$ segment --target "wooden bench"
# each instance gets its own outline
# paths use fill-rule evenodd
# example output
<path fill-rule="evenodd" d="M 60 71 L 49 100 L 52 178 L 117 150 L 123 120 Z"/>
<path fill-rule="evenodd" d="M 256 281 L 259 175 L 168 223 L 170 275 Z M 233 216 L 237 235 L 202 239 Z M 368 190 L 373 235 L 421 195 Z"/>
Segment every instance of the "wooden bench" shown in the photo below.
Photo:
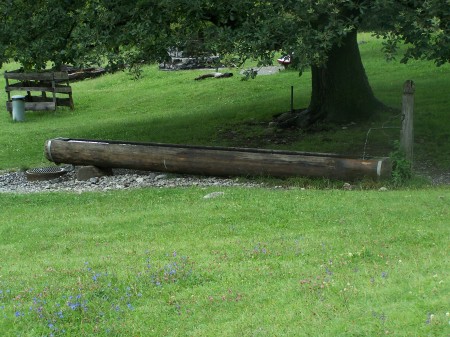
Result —
<path fill-rule="evenodd" d="M 6 81 L 6 85 L 5 89 L 7 94 L 7 100 L 6 105 L 7 111 L 12 112 L 12 101 L 11 92 L 18 91 L 27 92 L 25 99 L 25 110 L 41 111 L 44 110 L 55 110 L 57 106 L 69 106 L 73 111 L 74 107 L 72 93 L 72 89 L 69 84 L 69 76 L 67 72 L 39 72 L 29 73 L 16 71 L 5 72 L 4 76 Z M 41 92 L 41 96 L 32 95 L 33 92 Z M 68 97 L 57 97 L 57 94 L 61 94 L 68 95 Z M 51 97 L 47 97 L 47 92 L 51 93 Z"/>

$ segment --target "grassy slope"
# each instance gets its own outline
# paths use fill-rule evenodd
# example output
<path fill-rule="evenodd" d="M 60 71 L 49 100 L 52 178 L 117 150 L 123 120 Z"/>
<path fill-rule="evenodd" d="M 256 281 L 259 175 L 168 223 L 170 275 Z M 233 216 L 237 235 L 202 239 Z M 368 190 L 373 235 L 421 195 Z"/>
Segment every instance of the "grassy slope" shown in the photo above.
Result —
<path fill-rule="evenodd" d="M 259 335 L 370 336 L 387 334 L 395 336 L 443 336 L 448 326 L 448 247 L 449 189 L 382 192 L 369 191 L 237 189 L 225 189 L 223 198 L 205 200 L 201 197 L 214 189 L 187 189 L 153 189 L 105 193 L 16 195 L 0 194 L 0 244 L 2 251 L 0 270 L 0 331 L 5 335 L 33 336 L 54 334 L 79 336 L 100 335 L 118 336 L 129 335 L 208 336 Z M 199 72 L 162 73 L 149 66 L 142 81 L 134 82 L 122 73 L 74 84 L 76 111 L 60 110 L 54 113 L 29 113 L 25 124 L 12 123 L 5 111 L 0 118 L 0 169 L 46 164 L 41 148 L 46 139 L 59 136 L 140 140 L 203 144 L 229 144 L 243 139 L 224 139 L 218 130 L 236 126 L 257 135 L 266 130 L 242 127 L 242 120 L 269 120 L 273 113 L 289 109 L 289 86 L 297 86 L 296 106 L 306 106 L 309 93 L 308 72 L 300 80 L 295 72 L 285 72 L 243 83 L 237 78 L 196 82 L 192 80 Z M 378 43 L 371 40 L 360 47 L 377 96 L 393 106 L 399 106 L 403 80 L 411 78 L 417 81 L 416 137 L 418 157 L 432 151 L 437 161 L 448 165 L 448 129 L 445 122 L 449 117 L 445 99 L 449 67 L 435 69 L 426 63 L 414 62 L 409 66 L 385 63 L 378 58 Z M 370 124 L 300 138 L 290 146 L 297 149 L 351 151 L 353 146 L 361 147 Z M 2 91 L 0 101 L 6 100 Z"/>
<path fill-rule="evenodd" d="M 27 113 L 27 122 L 22 124 L 12 123 L 4 108 L 0 120 L 0 141 L 2 148 L 0 155 L 0 169 L 46 165 L 42 145 L 46 139 L 62 136 L 67 137 L 115 139 L 198 144 L 280 147 L 309 151 L 336 152 L 363 155 L 367 130 L 384 125 L 400 126 L 399 116 L 384 115 L 377 121 L 363 125 L 351 126 L 344 131 L 339 128 L 316 134 L 302 134 L 297 132 L 288 145 L 275 144 L 264 138 L 273 138 L 273 132 L 260 125 L 259 121 L 269 122 L 272 115 L 289 109 L 290 86 L 295 85 L 295 107 L 307 107 L 310 91 L 310 73 L 305 73 L 300 79 L 295 71 L 288 71 L 270 76 L 260 76 L 255 80 L 244 82 L 237 76 L 230 79 L 218 80 L 192 81 L 202 71 L 174 72 L 160 72 L 154 67 L 146 67 L 142 81 L 134 82 L 125 72 L 73 84 L 76 110 L 60 109 L 56 112 Z M 415 79 L 417 86 L 415 127 L 416 159 L 420 161 L 430 161 L 444 169 L 450 169 L 450 146 L 448 141 L 450 118 L 448 111 L 448 85 L 450 65 L 438 68 L 427 62 L 412 61 L 407 65 L 385 62 L 380 52 L 380 42 L 363 33 L 359 39 L 368 42 L 361 45 L 362 57 L 375 93 L 382 101 L 396 108 L 400 107 L 403 82 L 407 79 Z M 369 140 L 368 155 L 386 156 L 393 139 L 398 139 L 398 130 L 372 130 Z M 5 93 L 0 91 L 0 101 L 5 101 Z"/>
<path fill-rule="evenodd" d="M 193 189 L 152 189 L 107 193 L 19 195 L 0 195 L 2 218 L 0 241 L 2 248 L 2 263 L 0 271 L 0 325 L 7 335 L 35 336 L 65 329 L 66 335 L 87 335 L 198 336 L 272 335 L 295 336 L 371 336 L 388 334 L 394 336 L 443 336 L 448 326 L 448 250 L 450 190 L 439 189 L 423 191 L 373 192 L 225 189 L 223 198 L 202 199 L 211 190 Z M 75 303 L 81 303 L 79 307 L 71 308 Z"/>

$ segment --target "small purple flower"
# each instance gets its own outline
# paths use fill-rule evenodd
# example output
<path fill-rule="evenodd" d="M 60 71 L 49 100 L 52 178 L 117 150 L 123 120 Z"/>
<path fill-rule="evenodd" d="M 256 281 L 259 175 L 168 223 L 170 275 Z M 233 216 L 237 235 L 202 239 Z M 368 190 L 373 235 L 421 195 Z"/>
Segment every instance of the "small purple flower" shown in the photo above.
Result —
<path fill-rule="evenodd" d="M 381 275 L 382 278 L 387 278 L 388 277 L 388 273 L 386 272 L 382 272 Z"/>
<path fill-rule="evenodd" d="M 68 302 L 68 306 L 73 310 L 76 310 L 80 305 L 80 303 L 76 302 L 78 303 L 74 303 Z"/>

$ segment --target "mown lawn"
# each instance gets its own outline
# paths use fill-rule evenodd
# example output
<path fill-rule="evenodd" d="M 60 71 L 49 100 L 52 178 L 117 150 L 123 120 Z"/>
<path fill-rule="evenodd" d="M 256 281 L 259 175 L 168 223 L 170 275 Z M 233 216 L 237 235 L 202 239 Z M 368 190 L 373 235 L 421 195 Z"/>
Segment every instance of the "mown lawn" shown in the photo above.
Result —
<path fill-rule="evenodd" d="M 328 181 L 313 183 L 299 179 L 281 183 L 292 188 L 154 188 L 78 194 L 72 193 L 0 194 L 0 336 L 418 336 L 446 336 L 449 330 L 449 232 L 450 190 L 448 186 L 416 189 L 411 185 L 400 190 L 379 191 L 379 183 L 365 181 L 360 184 L 373 189 L 345 191 L 329 187 L 338 186 Z M 114 139 L 212 145 L 255 146 L 300 150 L 362 154 L 368 130 L 372 128 L 368 150 L 387 154 L 398 131 L 379 130 L 383 126 L 400 126 L 398 113 L 388 113 L 363 125 L 335 126 L 317 133 L 278 133 L 266 127 L 273 114 L 289 109 L 290 86 L 295 85 L 295 107 L 307 106 L 311 80 L 307 71 L 300 79 L 294 70 L 242 82 L 237 74 L 231 79 L 194 81 L 204 71 L 181 72 L 160 72 L 153 66 L 147 66 L 140 81 L 133 81 L 128 73 L 119 73 L 73 84 L 76 110 L 59 109 L 55 112 L 29 112 L 25 123 L 13 123 L 4 108 L 0 108 L 0 171 L 48 165 L 43 153 L 44 140 L 56 137 Z M 416 83 L 415 155 L 417 161 L 426 162 L 441 170 L 450 170 L 448 94 L 450 66 L 436 68 L 428 62 L 416 61 L 406 65 L 385 62 L 379 50 L 380 43 L 366 34 L 360 34 L 363 60 L 376 95 L 387 104 L 399 109 L 403 82 L 412 78 Z M 218 191 L 225 193 L 219 198 L 203 199 L 206 194 Z M 6 101 L 5 92 L 0 92 L 0 101 Z M 284 137 L 291 137 L 287 143 L 277 142 Z"/>
<path fill-rule="evenodd" d="M 392 149 L 393 141 L 399 138 L 399 129 L 379 129 L 383 127 L 400 127 L 400 112 L 387 113 L 368 123 L 343 126 L 321 127 L 322 132 L 314 133 L 274 130 L 267 127 L 273 115 L 290 109 L 290 86 L 294 86 L 295 93 L 294 108 L 307 107 L 310 93 L 310 73 L 306 72 L 299 78 L 297 71 L 282 71 L 272 76 L 257 76 L 256 80 L 242 81 L 237 69 L 232 69 L 234 77 L 220 80 L 210 79 L 202 81 L 193 81 L 202 71 L 163 72 L 158 70 L 156 65 L 143 68 L 143 78 L 135 82 L 127 72 L 121 72 L 96 79 L 73 83 L 75 111 L 63 107 L 55 112 L 28 112 L 26 123 L 13 123 L 4 107 L 0 109 L 0 145 L 0 170 L 49 165 L 43 154 L 43 145 L 46 139 L 61 137 L 150 141 L 203 145 L 248 146 L 322 152 L 332 152 L 355 155 L 387 156 Z M 415 159 L 419 162 L 425 162 L 442 170 L 450 170 L 450 114 L 448 110 L 448 90 L 450 78 L 450 66 L 435 67 L 432 63 L 423 61 L 412 61 L 405 65 L 398 62 L 386 62 L 380 50 L 382 43 L 366 33 L 359 36 L 362 56 L 370 82 L 377 97 L 392 108 L 400 109 L 403 83 L 410 78 L 416 82 L 415 112 Z M 0 102 L 6 101 L 5 93 L 0 90 Z M 18 65 L 8 64 L 5 69 L 15 69 Z"/>
<path fill-rule="evenodd" d="M 0 195 L 2 210 L 0 230 L 2 253 L 0 276 L 0 325 L 4 336 L 234 336 L 444 336 L 449 331 L 449 267 L 448 252 L 450 191 L 443 189 L 381 192 L 377 191 L 295 190 L 223 188 L 224 196 L 205 200 L 204 195 L 218 189 L 177 188 L 74 194 Z"/>

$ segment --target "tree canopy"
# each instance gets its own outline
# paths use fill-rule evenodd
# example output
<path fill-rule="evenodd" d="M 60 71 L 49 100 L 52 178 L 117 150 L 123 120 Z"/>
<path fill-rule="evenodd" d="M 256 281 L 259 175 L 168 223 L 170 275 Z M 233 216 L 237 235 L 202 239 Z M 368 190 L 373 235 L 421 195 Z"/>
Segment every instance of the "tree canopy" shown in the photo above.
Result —
<path fill-rule="evenodd" d="M 331 120 L 354 118 L 369 106 L 359 106 L 356 101 L 353 116 L 344 116 L 340 113 L 349 106 L 336 106 L 336 114 L 328 111 L 336 103 L 331 98 L 329 106 L 323 109 L 324 98 L 331 97 L 329 90 L 331 83 L 322 79 L 335 76 L 335 82 L 343 73 L 333 75 L 330 67 L 339 68 L 345 61 L 345 54 L 354 54 L 346 71 L 352 71 L 361 81 L 352 88 L 348 88 L 346 95 L 364 82 L 365 75 L 354 36 L 360 27 L 369 26 L 384 40 L 384 48 L 388 57 L 394 57 L 400 44 L 407 44 L 402 59 L 403 63 L 412 58 L 434 60 L 438 66 L 450 61 L 450 0 L 313 0 L 286 0 L 282 1 L 260 0 L 140 0 L 134 1 L 110 0 L 1 0 L 0 5 L 0 62 L 14 60 L 21 63 L 25 69 L 43 69 L 49 61 L 56 66 L 66 63 L 76 65 L 109 64 L 112 68 L 122 65 L 165 60 L 171 48 L 184 46 L 197 41 L 203 52 L 235 56 L 242 60 L 250 58 L 259 60 L 261 64 L 271 63 L 276 52 L 289 53 L 299 70 L 312 66 L 313 72 L 320 73 L 316 78 L 317 89 L 313 88 L 323 111 L 315 119 L 327 118 Z M 371 98 L 370 87 L 367 82 L 366 97 L 374 107 L 377 100 Z M 353 62 L 360 69 L 352 70 Z M 344 93 L 335 93 L 336 97 Z"/>

